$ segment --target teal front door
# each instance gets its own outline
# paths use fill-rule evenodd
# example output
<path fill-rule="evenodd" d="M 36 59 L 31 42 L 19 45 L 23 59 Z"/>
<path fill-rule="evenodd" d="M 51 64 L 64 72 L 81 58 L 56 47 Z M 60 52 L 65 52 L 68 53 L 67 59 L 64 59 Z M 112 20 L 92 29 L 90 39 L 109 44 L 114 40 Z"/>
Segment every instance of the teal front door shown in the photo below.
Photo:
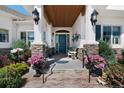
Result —
<path fill-rule="evenodd" d="M 59 53 L 66 53 L 66 35 L 64 34 L 60 34 L 58 40 L 59 38 Z"/>

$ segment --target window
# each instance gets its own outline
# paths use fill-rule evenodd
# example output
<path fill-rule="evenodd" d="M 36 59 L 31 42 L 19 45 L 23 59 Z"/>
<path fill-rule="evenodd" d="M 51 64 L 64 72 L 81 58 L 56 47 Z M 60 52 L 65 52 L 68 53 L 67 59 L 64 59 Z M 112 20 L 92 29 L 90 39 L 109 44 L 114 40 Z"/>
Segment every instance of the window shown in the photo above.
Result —
<path fill-rule="evenodd" d="M 43 32 L 43 41 L 46 41 L 46 32 Z"/>
<path fill-rule="evenodd" d="M 111 26 L 103 26 L 103 40 L 109 43 L 111 43 Z"/>
<path fill-rule="evenodd" d="M 21 37 L 20 35 L 21 39 L 22 41 L 23 39 L 26 43 L 30 42 L 33 42 L 34 38 L 34 32 L 21 32 Z"/>
<path fill-rule="evenodd" d="M 26 32 L 21 32 L 21 40 L 27 41 L 26 40 Z"/>
<path fill-rule="evenodd" d="M 9 42 L 8 30 L 2 29 L 0 29 L 0 42 Z"/>
<path fill-rule="evenodd" d="M 113 31 L 112 36 L 113 34 L 113 44 L 119 44 L 120 42 L 120 36 L 121 32 L 120 31 L 120 27 L 118 26 L 113 26 Z"/>
<path fill-rule="evenodd" d="M 101 25 L 96 25 L 96 29 L 95 27 L 96 31 L 95 29 L 96 33 L 95 31 L 96 35 L 95 38 L 96 36 L 96 41 L 99 41 L 101 38 Z"/>
<path fill-rule="evenodd" d="M 96 35 L 96 41 L 100 40 L 100 39 L 105 41 L 111 44 L 120 44 L 120 40 L 121 28 L 120 26 L 105 26 L 101 27 L 101 25 L 96 25 L 96 31 L 95 29 Z"/>
<path fill-rule="evenodd" d="M 34 38 L 34 32 L 28 32 L 28 41 L 33 42 Z"/>

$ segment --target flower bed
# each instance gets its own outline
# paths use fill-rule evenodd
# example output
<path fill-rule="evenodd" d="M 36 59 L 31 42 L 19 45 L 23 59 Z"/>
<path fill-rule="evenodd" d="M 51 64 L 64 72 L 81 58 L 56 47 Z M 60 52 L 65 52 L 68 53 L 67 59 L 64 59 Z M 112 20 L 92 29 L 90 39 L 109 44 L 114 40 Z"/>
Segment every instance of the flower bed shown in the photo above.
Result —
<path fill-rule="evenodd" d="M 11 88 L 17 88 L 22 86 L 23 85 L 23 81 L 21 77 L 23 75 L 28 71 L 28 67 L 26 63 L 18 63 L 16 64 L 12 64 L 8 66 L 1 68 L 0 69 L 0 87 L 3 88 L 8 88 L 6 87 Z"/>

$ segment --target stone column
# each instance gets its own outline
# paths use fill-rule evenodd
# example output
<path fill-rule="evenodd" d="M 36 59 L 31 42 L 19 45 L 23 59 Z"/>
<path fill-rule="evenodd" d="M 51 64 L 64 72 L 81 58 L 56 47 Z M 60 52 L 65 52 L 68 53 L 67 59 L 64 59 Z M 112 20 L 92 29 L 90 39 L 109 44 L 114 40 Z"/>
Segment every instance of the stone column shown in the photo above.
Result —
<path fill-rule="evenodd" d="M 32 53 L 43 53 L 43 43 L 42 36 L 43 22 L 44 15 L 43 17 L 44 13 L 43 15 L 44 12 L 43 11 L 43 6 L 41 5 L 35 5 L 34 8 L 36 8 L 38 10 L 40 19 L 38 24 L 36 25 L 34 21 L 34 42 L 32 44 Z"/>
<path fill-rule="evenodd" d="M 91 53 L 97 54 L 98 52 L 98 43 L 95 39 L 95 26 L 92 26 L 91 21 L 90 22 L 91 15 L 94 9 L 92 5 L 87 5 L 86 8 L 86 16 L 85 14 L 86 18 L 86 24 L 85 28 L 86 26 L 85 30 L 86 28 L 85 33 L 85 41 L 83 47 L 86 48 L 87 48 L 87 50 Z"/>

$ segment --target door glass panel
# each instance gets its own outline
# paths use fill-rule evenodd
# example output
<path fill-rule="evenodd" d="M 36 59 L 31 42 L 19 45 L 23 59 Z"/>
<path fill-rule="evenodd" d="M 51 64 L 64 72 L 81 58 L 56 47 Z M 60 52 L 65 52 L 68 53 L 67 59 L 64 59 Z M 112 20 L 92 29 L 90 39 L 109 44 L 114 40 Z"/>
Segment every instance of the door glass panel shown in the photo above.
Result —
<path fill-rule="evenodd" d="M 69 48 L 69 42 L 70 44 L 69 39 L 69 34 L 66 35 L 67 43 L 66 41 L 67 49 L 68 51 Z"/>
<path fill-rule="evenodd" d="M 55 42 L 56 46 L 56 51 L 58 54 L 59 50 L 59 44 L 58 39 L 58 35 L 56 35 L 55 40 L 56 44 Z"/>

